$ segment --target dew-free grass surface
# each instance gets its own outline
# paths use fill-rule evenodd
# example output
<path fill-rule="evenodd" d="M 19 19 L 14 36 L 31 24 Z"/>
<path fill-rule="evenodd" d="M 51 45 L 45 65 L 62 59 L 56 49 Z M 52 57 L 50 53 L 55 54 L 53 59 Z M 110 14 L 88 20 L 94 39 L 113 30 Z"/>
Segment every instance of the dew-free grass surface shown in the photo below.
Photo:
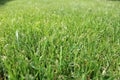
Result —
<path fill-rule="evenodd" d="M 93 0 L 13 0 L 8 2 L 0 6 L 0 80 L 4 79 L 9 80 L 91 80 L 120 80 L 120 2 L 118 1 Z"/>

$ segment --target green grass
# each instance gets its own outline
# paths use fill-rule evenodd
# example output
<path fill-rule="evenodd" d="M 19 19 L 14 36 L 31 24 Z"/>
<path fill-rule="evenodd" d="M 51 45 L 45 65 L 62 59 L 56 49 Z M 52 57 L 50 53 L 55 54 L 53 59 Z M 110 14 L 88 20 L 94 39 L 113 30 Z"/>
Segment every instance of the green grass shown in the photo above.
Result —
<path fill-rule="evenodd" d="M 15 0 L 4 3 L 4 5 L 0 5 L 0 80 L 4 79 L 9 80 L 91 80 L 120 80 L 120 1 L 92 0 Z"/>

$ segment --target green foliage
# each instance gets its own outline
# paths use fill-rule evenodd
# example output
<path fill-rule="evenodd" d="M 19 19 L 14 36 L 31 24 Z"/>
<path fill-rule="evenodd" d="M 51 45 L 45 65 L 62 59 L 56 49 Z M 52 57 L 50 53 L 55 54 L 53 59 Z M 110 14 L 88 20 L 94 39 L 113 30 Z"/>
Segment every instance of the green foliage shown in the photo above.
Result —
<path fill-rule="evenodd" d="M 4 78 L 12 80 L 69 80 L 67 79 L 74 80 L 91 80 L 89 79 L 96 80 L 107 80 L 105 79 L 112 80 L 114 79 L 119 80 L 120 78 L 120 7 L 119 3 L 115 2 L 110 2 L 102 0 L 103 1 L 95 0 L 56 0 L 58 1 L 52 0 L 16 0 L 9 2 L 0 8 L 0 79 Z"/>

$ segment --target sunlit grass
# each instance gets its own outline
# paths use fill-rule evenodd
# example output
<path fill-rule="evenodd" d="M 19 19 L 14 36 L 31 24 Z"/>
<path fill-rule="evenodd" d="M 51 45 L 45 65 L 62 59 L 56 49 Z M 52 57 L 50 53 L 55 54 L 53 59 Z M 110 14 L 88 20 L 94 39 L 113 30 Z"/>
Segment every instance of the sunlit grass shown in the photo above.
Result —
<path fill-rule="evenodd" d="M 120 7 L 119 2 L 100 0 L 102 1 L 96 0 L 51 0 L 14 0 L 4 4 L 4 5 L 0 6 L 0 79 L 4 78 L 12 80 L 20 79 L 21 80 L 70 80 L 74 79 L 77 80 L 107 80 L 105 79 L 112 80 L 120 80 Z"/>

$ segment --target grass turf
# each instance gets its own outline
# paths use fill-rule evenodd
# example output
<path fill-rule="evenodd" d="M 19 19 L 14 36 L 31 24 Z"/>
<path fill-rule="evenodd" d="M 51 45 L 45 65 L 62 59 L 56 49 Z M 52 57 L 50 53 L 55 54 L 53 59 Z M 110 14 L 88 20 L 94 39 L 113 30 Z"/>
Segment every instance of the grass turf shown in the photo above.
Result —
<path fill-rule="evenodd" d="M 15 0 L 4 3 L 4 5 L 0 4 L 0 79 L 21 80 L 79 80 L 107 80 L 105 79 L 112 80 L 120 80 L 120 5 L 119 1 L 92 0 L 46 0 Z"/>

